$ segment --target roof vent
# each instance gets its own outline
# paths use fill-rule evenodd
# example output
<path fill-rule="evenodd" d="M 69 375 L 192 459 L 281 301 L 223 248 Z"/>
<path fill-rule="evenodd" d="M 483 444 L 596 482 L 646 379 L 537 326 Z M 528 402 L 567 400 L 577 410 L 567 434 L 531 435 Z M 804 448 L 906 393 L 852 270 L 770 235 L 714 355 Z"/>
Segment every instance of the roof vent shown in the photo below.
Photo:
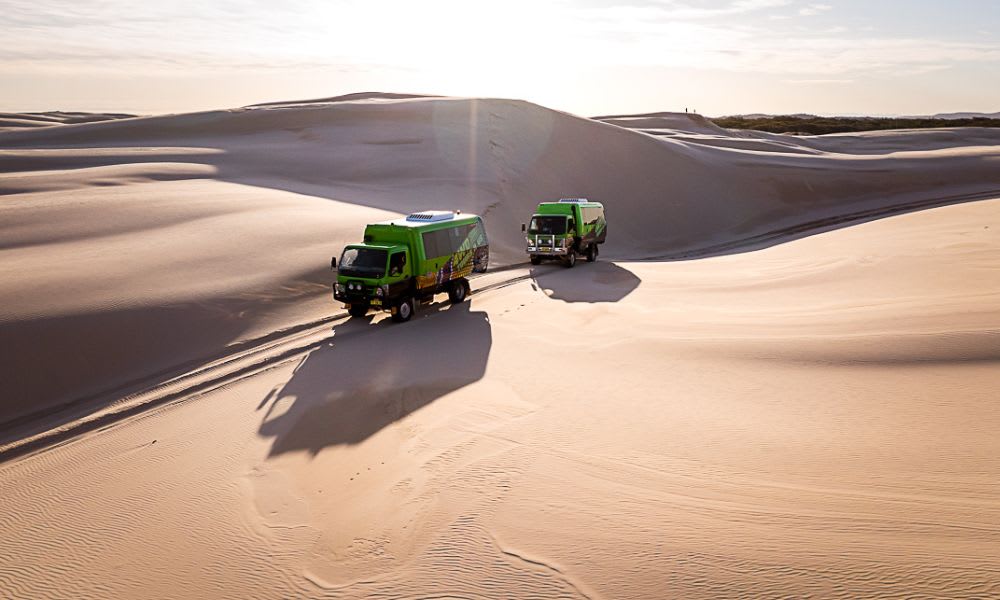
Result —
<path fill-rule="evenodd" d="M 585 198 L 564 198 L 559 200 L 559 203 L 586 203 L 589 201 Z"/>
<path fill-rule="evenodd" d="M 406 221 L 415 222 L 434 222 L 450 220 L 454 218 L 454 213 L 450 211 L 422 211 L 424 212 L 412 213 L 406 217 Z"/>

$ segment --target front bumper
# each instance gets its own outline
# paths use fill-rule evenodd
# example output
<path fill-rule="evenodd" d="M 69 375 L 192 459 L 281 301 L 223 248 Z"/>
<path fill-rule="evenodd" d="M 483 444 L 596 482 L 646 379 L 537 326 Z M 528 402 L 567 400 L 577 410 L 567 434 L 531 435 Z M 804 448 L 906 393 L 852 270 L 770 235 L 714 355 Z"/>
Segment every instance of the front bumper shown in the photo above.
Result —
<path fill-rule="evenodd" d="M 344 303 L 343 309 L 350 309 L 352 305 L 357 304 L 366 306 L 374 310 L 389 310 L 390 308 L 389 304 L 383 302 L 382 298 L 372 298 L 368 299 L 354 298 L 335 298 L 336 299 Z"/>
<path fill-rule="evenodd" d="M 527 254 L 535 256 L 563 256 L 567 254 L 568 249 L 563 247 L 537 246 L 527 246 Z"/>
<path fill-rule="evenodd" d="M 333 286 L 333 297 L 335 301 L 343 302 L 348 309 L 353 304 L 364 304 L 376 308 L 383 307 L 383 298 L 373 294 L 369 294 L 369 290 L 364 290 L 360 292 L 355 291 L 351 292 L 338 292 L 336 288 L 336 283 Z"/>

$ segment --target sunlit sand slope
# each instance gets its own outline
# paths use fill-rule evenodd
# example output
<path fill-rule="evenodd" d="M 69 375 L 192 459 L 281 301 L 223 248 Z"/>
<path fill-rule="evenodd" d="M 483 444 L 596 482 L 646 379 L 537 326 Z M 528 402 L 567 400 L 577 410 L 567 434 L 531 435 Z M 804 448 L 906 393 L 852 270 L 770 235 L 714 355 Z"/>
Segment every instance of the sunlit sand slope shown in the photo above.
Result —
<path fill-rule="evenodd" d="M 682 262 L 601 261 L 574 267 L 538 266 L 527 281 L 474 296 L 468 304 L 428 308 L 406 326 L 358 319 L 334 324 L 332 341 L 259 374 L 37 455 L 1 466 L 0 587 L 15 598 L 199 597 L 728 598 L 984 598 L 1000 596 L 1000 437 L 1000 379 L 1000 199 L 933 209 L 841 229 L 753 252 Z"/>

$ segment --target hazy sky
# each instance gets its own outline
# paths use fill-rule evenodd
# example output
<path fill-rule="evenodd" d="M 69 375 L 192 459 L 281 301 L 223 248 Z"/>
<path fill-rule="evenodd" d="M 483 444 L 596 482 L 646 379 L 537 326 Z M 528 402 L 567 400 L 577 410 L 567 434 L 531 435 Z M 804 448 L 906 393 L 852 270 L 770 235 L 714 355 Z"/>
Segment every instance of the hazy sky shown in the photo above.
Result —
<path fill-rule="evenodd" d="M 1000 0 L 822 0 L 505 0 L 497 3 L 472 0 L 268 0 L 264 1 L 186 0 L 158 3 L 137 1 L 2 0 L 0 7 L 0 110 L 107 110 L 154 113 L 238 106 L 265 101 L 328 96 L 369 90 L 521 98 L 580 114 L 695 109 L 709 115 L 755 112 L 918 114 L 963 110 L 1000 111 Z"/>

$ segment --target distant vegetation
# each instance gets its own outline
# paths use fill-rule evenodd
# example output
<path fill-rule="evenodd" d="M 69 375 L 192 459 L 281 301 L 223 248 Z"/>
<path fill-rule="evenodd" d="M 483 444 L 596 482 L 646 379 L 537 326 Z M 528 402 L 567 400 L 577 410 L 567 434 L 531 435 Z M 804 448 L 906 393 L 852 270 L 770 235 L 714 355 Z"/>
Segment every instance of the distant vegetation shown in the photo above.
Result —
<path fill-rule="evenodd" d="M 755 130 L 777 133 L 786 133 L 808 135 L 898 129 L 919 129 L 965 127 L 1000 127 L 1000 118 L 977 117 L 956 119 L 922 118 L 826 117 L 807 115 L 762 116 L 731 116 L 711 119 L 715 123 L 723 128 Z"/>

